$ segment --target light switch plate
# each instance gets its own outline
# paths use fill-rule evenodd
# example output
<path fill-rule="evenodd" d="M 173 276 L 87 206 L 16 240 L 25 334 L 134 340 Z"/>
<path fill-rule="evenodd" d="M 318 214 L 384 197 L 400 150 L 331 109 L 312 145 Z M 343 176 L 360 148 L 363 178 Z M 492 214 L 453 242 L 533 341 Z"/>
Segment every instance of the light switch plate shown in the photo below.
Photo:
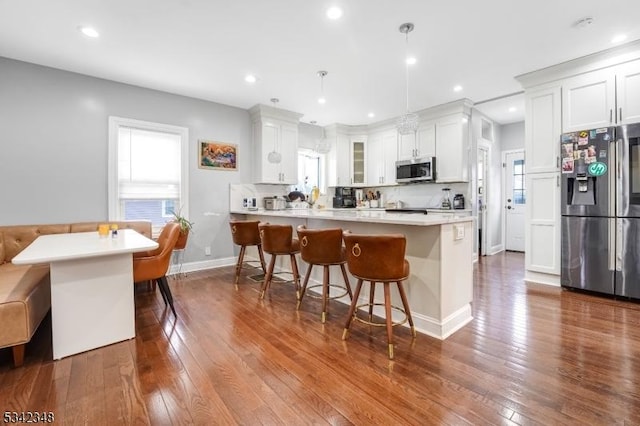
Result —
<path fill-rule="evenodd" d="M 465 230 L 464 226 L 460 225 L 454 225 L 454 240 L 459 240 L 464 239 L 465 235 Z"/>

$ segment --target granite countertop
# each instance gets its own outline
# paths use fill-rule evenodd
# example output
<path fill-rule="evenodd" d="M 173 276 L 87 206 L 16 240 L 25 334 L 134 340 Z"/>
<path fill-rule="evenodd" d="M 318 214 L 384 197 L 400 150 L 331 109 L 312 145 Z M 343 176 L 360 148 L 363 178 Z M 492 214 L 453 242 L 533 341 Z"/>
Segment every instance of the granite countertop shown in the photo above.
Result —
<path fill-rule="evenodd" d="M 431 214 L 407 213 L 386 212 L 378 209 L 314 209 L 258 210 L 242 210 L 231 210 L 230 213 L 262 216 L 281 217 L 344 221 L 350 221 L 391 224 L 425 226 L 467 222 L 473 221 L 472 216 L 459 216 L 451 213 L 439 214 L 435 213 Z"/>

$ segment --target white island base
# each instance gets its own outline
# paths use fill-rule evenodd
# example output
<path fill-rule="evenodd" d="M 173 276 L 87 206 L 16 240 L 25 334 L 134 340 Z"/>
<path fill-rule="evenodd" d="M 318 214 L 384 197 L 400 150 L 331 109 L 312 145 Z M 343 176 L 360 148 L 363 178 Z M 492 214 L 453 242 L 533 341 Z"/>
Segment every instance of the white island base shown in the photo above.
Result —
<path fill-rule="evenodd" d="M 357 233 L 401 233 L 407 237 L 406 259 L 410 262 L 411 274 L 409 280 L 404 283 L 416 328 L 420 332 L 443 340 L 473 320 L 471 306 L 473 295 L 473 264 L 472 253 L 473 219 L 469 217 L 391 213 L 379 211 L 349 211 L 285 210 L 281 211 L 232 211 L 236 219 L 258 220 L 271 223 L 290 224 L 296 227 L 303 224 L 310 228 L 333 228 L 337 227 Z M 396 289 L 392 289 L 392 303 L 401 307 L 401 299 Z M 361 295 L 362 303 L 368 303 L 368 285 L 364 286 Z M 339 281 L 341 276 L 337 268 L 331 275 L 333 281 Z M 383 307 L 376 306 L 375 315 L 384 316 Z M 315 276 L 316 268 L 312 277 L 317 283 L 321 282 L 320 270 Z M 394 312 L 394 321 L 403 319 L 402 313 Z M 306 268 L 306 263 L 299 261 L 302 276 Z M 279 267 L 288 269 L 289 265 L 284 261 Z M 349 304 L 348 296 L 339 300 Z"/>

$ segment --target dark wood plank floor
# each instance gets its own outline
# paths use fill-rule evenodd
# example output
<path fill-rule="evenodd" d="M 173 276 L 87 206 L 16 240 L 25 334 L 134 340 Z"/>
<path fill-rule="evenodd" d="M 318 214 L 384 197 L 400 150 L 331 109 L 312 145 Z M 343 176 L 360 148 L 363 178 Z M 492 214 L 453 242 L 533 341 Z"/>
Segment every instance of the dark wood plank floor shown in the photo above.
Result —
<path fill-rule="evenodd" d="M 340 340 L 347 306 L 333 301 L 326 326 L 319 322 L 320 303 L 313 299 L 305 299 L 301 311 L 295 312 L 295 297 L 291 285 L 274 285 L 264 301 L 258 301 L 258 285 L 244 277 L 238 290 L 233 289 L 233 267 L 194 273 L 185 278 L 170 280 L 179 316 L 177 322 L 165 308 L 159 293 L 136 289 L 136 339 L 52 362 L 50 337 L 51 329 L 48 318 L 27 348 L 24 368 L 12 369 L 10 350 L 0 350 L 0 411 L 53 411 L 58 424 L 323 424 L 603 424 L 640 424 L 640 304 L 601 298 L 523 282 L 523 255 L 507 253 L 481 259 L 475 270 L 474 321 L 443 342 L 421 334 L 413 341 L 407 328 L 396 329 L 395 361 L 387 360 L 385 329 L 356 324 L 348 342 Z"/>

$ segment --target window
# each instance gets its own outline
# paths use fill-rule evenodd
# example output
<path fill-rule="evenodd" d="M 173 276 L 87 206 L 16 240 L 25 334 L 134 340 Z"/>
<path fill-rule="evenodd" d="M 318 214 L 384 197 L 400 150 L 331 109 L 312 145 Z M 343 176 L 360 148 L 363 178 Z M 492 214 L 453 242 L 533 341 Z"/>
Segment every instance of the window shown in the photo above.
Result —
<path fill-rule="evenodd" d="M 165 223 L 172 219 L 174 211 L 180 210 L 182 215 L 188 217 L 188 129 L 174 126 L 115 117 L 109 117 L 109 220 L 151 220 L 154 235 L 158 235 Z"/>
<path fill-rule="evenodd" d="M 520 159 L 513 162 L 513 200 L 514 204 L 525 204 L 526 200 L 525 177 L 525 167 L 524 160 Z"/>
<path fill-rule="evenodd" d="M 297 189 L 305 194 L 310 194 L 314 186 L 318 187 L 322 192 L 324 185 L 324 175 L 322 172 L 324 169 L 324 155 L 308 149 L 300 149 L 298 152 L 298 183 L 296 187 Z"/>

